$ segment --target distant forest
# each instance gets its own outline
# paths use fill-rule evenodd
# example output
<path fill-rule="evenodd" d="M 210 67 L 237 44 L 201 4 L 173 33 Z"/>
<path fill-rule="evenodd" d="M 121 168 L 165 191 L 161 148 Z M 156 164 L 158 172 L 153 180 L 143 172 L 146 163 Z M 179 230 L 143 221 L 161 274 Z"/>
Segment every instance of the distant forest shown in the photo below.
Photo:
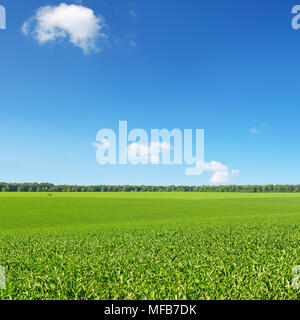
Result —
<path fill-rule="evenodd" d="M 146 186 L 124 185 L 115 186 L 105 185 L 84 186 L 72 185 L 56 185 L 48 183 L 8 183 L 0 182 L 0 191 L 5 192 L 238 192 L 261 193 L 271 192 L 295 193 L 300 192 L 300 185 L 232 185 L 210 186 Z"/>

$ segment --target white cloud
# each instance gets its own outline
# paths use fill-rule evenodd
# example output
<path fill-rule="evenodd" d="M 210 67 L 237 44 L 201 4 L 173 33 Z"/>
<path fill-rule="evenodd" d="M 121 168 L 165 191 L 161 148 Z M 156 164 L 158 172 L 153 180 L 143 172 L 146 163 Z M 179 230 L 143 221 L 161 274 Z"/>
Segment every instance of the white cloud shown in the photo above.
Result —
<path fill-rule="evenodd" d="M 170 150 L 171 146 L 167 143 L 155 142 L 151 142 L 148 147 L 148 145 L 146 145 L 134 142 L 128 146 L 128 159 L 132 162 L 136 161 L 136 159 L 150 160 L 150 163 L 155 164 L 159 163 L 160 157 L 160 153 L 164 151 L 165 150 Z"/>
<path fill-rule="evenodd" d="M 212 184 L 226 184 L 230 182 L 230 177 L 228 172 L 214 172 L 213 176 L 211 177 L 210 182 Z"/>
<path fill-rule="evenodd" d="M 128 158 L 131 163 L 143 161 L 147 160 L 148 163 L 148 161 L 153 164 L 158 164 L 160 160 L 160 154 L 165 150 L 170 150 L 171 146 L 167 143 L 156 142 L 152 142 L 148 145 L 146 145 L 139 143 L 135 142 L 130 144 L 127 148 Z M 103 139 L 99 142 L 95 142 L 91 144 L 98 149 L 98 148 L 102 148 L 104 150 L 108 150 L 111 146 L 108 140 L 107 139 Z"/>
<path fill-rule="evenodd" d="M 135 48 L 135 46 L 136 48 L 138 44 L 136 40 L 136 34 L 132 33 L 130 33 L 126 35 L 126 39 L 127 38 L 130 45 Z"/>
<path fill-rule="evenodd" d="M 130 40 L 129 42 L 131 46 L 135 48 L 136 46 L 137 48 L 137 42 L 133 40 Z"/>
<path fill-rule="evenodd" d="M 224 165 L 221 163 L 217 161 L 212 161 L 208 163 L 204 163 L 204 171 L 211 172 L 213 172 L 213 174 L 209 181 L 212 184 L 228 184 L 233 176 L 238 176 L 240 172 L 239 170 L 231 170 L 230 174 L 228 166 Z"/>
<path fill-rule="evenodd" d="M 129 12 L 132 17 L 136 18 L 137 17 L 137 13 L 135 9 L 129 9 Z"/>
<path fill-rule="evenodd" d="M 259 132 L 258 129 L 254 128 L 252 128 L 248 131 L 251 133 L 257 134 Z"/>
<path fill-rule="evenodd" d="M 128 158 L 131 162 L 139 158 L 140 159 L 147 159 L 149 155 L 149 146 L 134 142 L 128 146 Z"/>
<path fill-rule="evenodd" d="M 48 42 L 52 42 L 61 38 L 66 38 L 74 45 L 82 49 L 87 54 L 93 51 L 99 51 L 99 40 L 108 38 L 104 30 L 106 26 L 103 17 L 95 15 L 92 9 L 79 5 L 62 3 L 56 6 L 45 6 L 38 9 L 33 17 L 25 21 L 22 27 L 22 32 L 26 35 L 32 35 L 37 40 L 39 44 L 44 44 Z"/>
<path fill-rule="evenodd" d="M 110 148 L 110 144 L 108 140 L 107 139 L 103 139 L 99 142 L 101 143 L 92 143 L 92 145 L 97 148 L 98 148 L 102 147 L 105 151 L 106 150 Z"/>
<path fill-rule="evenodd" d="M 215 161 L 210 161 L 212 162 L 206 163 L 204 165 L 204 170 L 207 171 L 224 172 L 228 172 L 228 167 L 224 165 L 219 162 Z"/>
<path fill-rule="evenodd" d="M 231 175 L 234 176 L 238 176 L 240 173 L 240 171 L 235 169 L 231 170 Z"/>

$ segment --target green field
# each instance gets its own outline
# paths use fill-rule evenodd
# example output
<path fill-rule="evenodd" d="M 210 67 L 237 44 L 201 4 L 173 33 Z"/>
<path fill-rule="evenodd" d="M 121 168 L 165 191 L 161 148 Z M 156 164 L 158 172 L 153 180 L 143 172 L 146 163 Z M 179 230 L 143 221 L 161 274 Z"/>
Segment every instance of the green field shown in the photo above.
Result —
<path fill-rule="evenodd" d="M 46 193 L 0 193 L 0 264 L 6 268 L 6 289 L 0 291 L 0 299 L 300 299 L 300 291 L 291 288 L 292 268 L 300 263 L 300 194 L 250 194 L 228 193 L 54 193 L 51 197 Z"/>

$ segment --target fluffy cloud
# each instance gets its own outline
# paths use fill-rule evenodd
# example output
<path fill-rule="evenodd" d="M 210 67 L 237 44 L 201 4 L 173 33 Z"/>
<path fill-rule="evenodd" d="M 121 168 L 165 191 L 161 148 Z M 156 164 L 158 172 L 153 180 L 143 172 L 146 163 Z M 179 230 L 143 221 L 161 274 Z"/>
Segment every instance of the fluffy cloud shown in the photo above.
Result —
<path fill-rule="evenodd" d="M 228 172 L 214 172 L 213 176 L 210 178 L 209 182 L 212 184 L 228 184 L 230 181 L 230 177 Z"/>
<path fill-rule="evenodd" d="M 171 146 L 170 145 L 166 143 L 156 142 L 151 142 L 148 147 L 148 145 L 146 145 L 134 142 L 128 146 L 128 159 L 132 162 L 136 162 L 137 160 L 141 160 L 147 161 L 145 160 L 150 160 L 150 163 L 154 164 L 158 164 L 160 160 L 160 153 L 164 151 L 165 150 L 170 150 Z"/>
<path fill-rule="evenodd" d="M 204 165 L 204 170 L 206 171 L 223 172 L 228 172 L 228 167 L 224 165 L 219 162 L 215 161 L 210 161 L 212 162 L 206 163 Z"/>
<path fill-rule="evenodd" d="M 26 35 L 32 35 L 37 40 L 39 44 L 43 44 L 54 41 L 61 38 L 66 38 L 74 45 L 82 49 L 87 54 L 93 51 L 99 51 L 99 40 L 108 38 L 104 31 L 105 27 L 104 19 L 100 16 L 96 16 L 92 10 L 86 7 L 79 5 L 62 3 L 56 6 L 45 6 L 38 9 L 33 17 L 24 22 L 22 28 L 22 32 Z"/>
<path fill-rule="evenodd" d="M 213 174 L 209 181 L 212 184 L 227 184 L 229 183 L 232 176 L 238 176 L 240 172 L 239 170 L 231 170 L 231 172 L 229 172 L 229 168 L 221 163 L 217 161 L 212 161 L 204 164 L 204 171 L 213 172 Z"/>

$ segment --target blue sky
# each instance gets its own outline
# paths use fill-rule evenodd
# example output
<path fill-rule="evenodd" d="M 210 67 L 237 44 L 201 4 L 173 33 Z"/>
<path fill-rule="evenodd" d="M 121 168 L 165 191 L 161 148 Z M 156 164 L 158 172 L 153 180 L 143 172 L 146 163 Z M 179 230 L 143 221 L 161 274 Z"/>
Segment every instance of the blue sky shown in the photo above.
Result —
<path fill-rule="evenodd" d="M 58 6 L 63 1 L 31 0 L 0 0 L 7 11 L 7 30 L 0 30 L 0 64 L 1 68 L 0 87 L 1 128 L 0 143 L 0 181 L 17 182 L 44 182 L 78 184 L 126 184 L 197 185 L 208 184 L 213 174 L 210 170 L 199 176 L 185 176 L 184 166 L 100 166 L 96 161 L 96 150 L 93 145 L 98 131 L 103 128 L 117 129 L 119 120 L 127 120 L 129 128 L 205 129 L 205 158 L 206 162 L 217 161 L 226 166 L 240 171 L 239 176 L 233 176 L 228 183 L 239 184 L 300 183 L 299 159 L 300 83 L 299 78 L 300 32 L 291 28 L 292 8 L 298 1 L 224 0 L 149 1 L 103 0 L 64 1 L 92 9 L 96 17 L 100 17 L 105 38 L 95 44 L 99 50 L 82 50 L 85 44 L 71 43 L 69 37 L 41 43 L 29 32 L 26 36 L 20 27 L 40 8 L 47 5 Z M 30 27 L 34 30 L 34 20 L 29 20 Z"/>

